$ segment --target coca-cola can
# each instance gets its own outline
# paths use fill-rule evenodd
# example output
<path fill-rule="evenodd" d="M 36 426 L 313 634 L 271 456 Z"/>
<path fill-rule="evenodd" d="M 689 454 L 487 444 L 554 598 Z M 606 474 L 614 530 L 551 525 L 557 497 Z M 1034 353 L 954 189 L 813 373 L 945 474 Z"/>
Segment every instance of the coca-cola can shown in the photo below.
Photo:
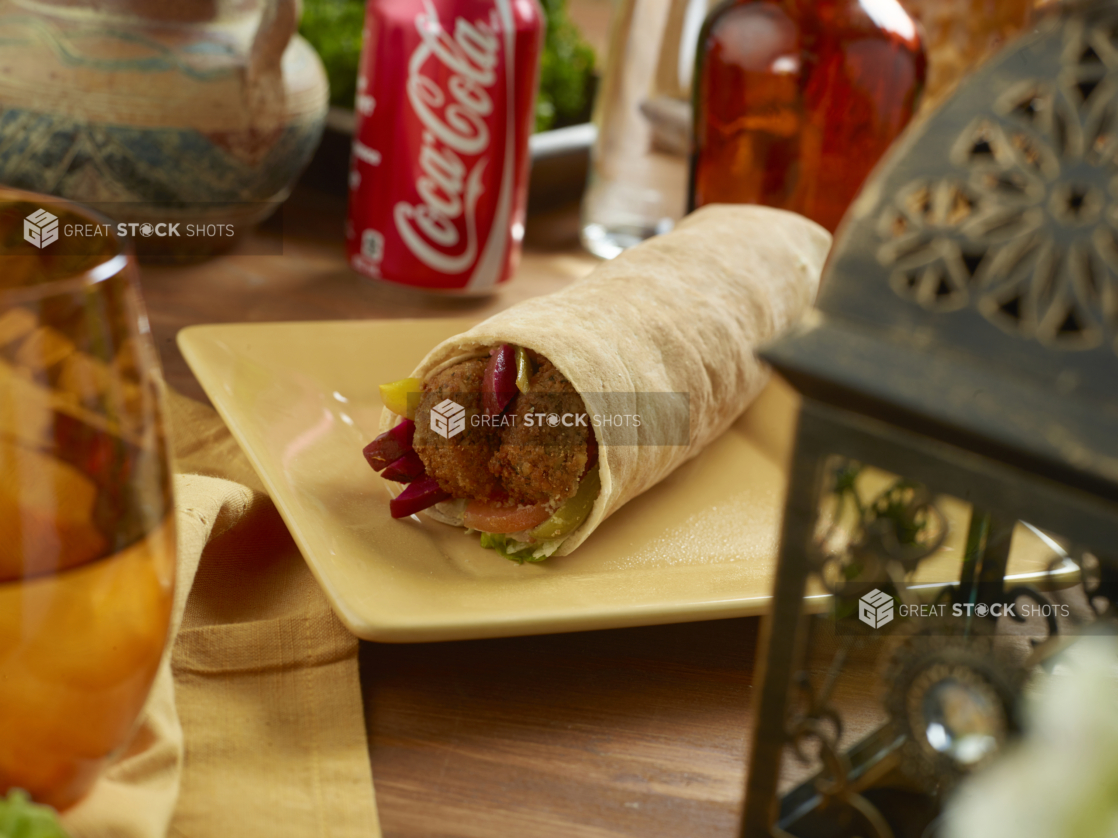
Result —
<path fill-rule="evenodd" d="M 544 18 L 536 0 L 368 0 L 358 87 L 355 132 L 351 158 L 347 245 L 349 264 L 364 276 L 429 290 L 485 295 L 509 278 L 518 263 L 523 234 L 529 170 L 528 139 L 533 126 Z"/>

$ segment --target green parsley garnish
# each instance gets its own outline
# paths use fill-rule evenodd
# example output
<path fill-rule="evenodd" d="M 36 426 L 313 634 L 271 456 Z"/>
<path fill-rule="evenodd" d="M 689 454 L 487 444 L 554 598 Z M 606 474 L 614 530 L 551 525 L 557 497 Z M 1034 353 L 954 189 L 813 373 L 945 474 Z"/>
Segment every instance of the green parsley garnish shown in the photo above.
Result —
<path fill-rule="evenodd" d="M 567 14 L 566 0 L 540 0 L 546 19 L 546 33 L 540 68 L 540 87 L 536 108 L 535 130 L 540 131 L 588 120 L 595 62 L 594 50 L 583 38 Z M 365 8 L 365 0 L 306 0 L 298 31 L 317 51 L 325 66 L 330 86 L 330 104 L 349 109 L 354 108 L 357 75 L 360 59 Z"/>
<path fill-rule="evenodd" d="M 27 793 L 20 789 L 12 789 L 7 798 L 0 797 L 0 838 L 69 838 L 58 822 L 55 810 L 49 807 L 33 803 Z"/>

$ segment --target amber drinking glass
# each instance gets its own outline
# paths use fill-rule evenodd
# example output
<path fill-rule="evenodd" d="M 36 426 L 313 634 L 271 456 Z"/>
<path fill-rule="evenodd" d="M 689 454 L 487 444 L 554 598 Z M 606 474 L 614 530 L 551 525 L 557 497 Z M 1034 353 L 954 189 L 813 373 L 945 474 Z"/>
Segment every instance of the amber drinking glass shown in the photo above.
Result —
<path fill-rule="evenodd" d="M 24 788 L 35 799 L 62 809 L 82 798 L 107 762 L 127 743 L 163 655 L 170 620 L 175 559 L 175 535 L 169 464 L 162 414 L 160 374 L 139 295 L 133 257 L 106 220 L 66 202 L 0 188 L 0 797 L 11 788 Z"/>

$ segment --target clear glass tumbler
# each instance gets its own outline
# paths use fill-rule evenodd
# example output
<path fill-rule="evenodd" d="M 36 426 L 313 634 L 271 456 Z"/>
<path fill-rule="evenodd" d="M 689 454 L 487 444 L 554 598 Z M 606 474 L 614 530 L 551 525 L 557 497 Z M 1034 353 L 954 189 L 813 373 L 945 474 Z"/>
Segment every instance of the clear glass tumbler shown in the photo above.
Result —
<path fill-rule="evenodd" d="M 685 211 L 691 129 L 691 84 L 698 36 L 709 0 L 616 0 L 603 79 L 595 101 L 594 120 L 598 130 L 587 189 L 582 202 L 582 245 L 598 256 L 609 258 L 649 237 L 670 230 Z"/>
<path fill-rule="evenodd" d="M 107 219 L 59 200 L 0 188 L 0 795 L 20 787 L 38 801 L 63 809 L 82 798 L 105 766 L 129 740 L 164 652 L 171 612 L 175 561 L 175 532 L 169 460 L 163 420 L 161 376 L 138 291 L 135 264 L 128 245 L 114 235 Z"/>

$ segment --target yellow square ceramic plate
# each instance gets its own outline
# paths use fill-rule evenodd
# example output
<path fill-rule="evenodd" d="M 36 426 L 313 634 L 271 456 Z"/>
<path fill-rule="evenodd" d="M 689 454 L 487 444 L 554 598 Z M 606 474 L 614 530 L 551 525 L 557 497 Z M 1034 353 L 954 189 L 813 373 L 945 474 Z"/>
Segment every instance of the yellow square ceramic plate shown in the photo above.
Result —
<path fill-rule="evenodd" d="M 472 325 L 461 319 L 217 325 L 186 328 L 177 337 L 185 358 L 262 479 L 308 563 L 342 621 L 360 638 L 397 642 L 446 640 L 608 628 L 760 614 L 769 602 L 796 399 L 786 386 L 775 380 L 732 429 L 692 461 L 611 517 L 573 555 L 537 564 L 516 565 L 479 546 L 477 536 L 420 517 L 392 520 L 385 483 L 365 462 L 361 449 L 376 435 L 382 406 L 377 384 L 406 376 L 435 343 Z M 1017 539 L 1011 571 L 1026 576 L 1042 574 L 1053 552 L 1034 538 Z M 921 564 L 924 581 L 952 579 L 964 528 L 956 525 L 943 562 Z M 959 504 L 946 510 L 953 522 L 966 521 L 966 509 Z"/>

